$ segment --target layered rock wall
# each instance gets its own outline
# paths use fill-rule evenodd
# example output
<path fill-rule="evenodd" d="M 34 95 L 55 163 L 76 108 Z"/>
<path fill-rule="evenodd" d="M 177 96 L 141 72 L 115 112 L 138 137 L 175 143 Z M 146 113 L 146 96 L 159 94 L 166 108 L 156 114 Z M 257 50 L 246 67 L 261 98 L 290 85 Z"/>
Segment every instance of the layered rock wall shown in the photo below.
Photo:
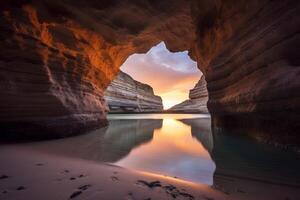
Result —
<path fill-rule="evenodd" d="M 103 92 L 118 73 L 120 65 L 133 53 L 142 53 L 161 41 L 165 41 L 167 48 L 171 51 L 179 51 L 188 50 L 190 55 L 198 64 L 205 77 L 209 94 L 208 107 L 213 118 L 213 126 L 248 128 L 279 135 L 300 144 L 297 134 L 299 129 L 300 97 L 300 70 L 299 66 L 300 30 L 300 2 L 296 0 L 230 0 L 226 1 L 216 0 L 190 0 L 148 1 L 128 0 L 124 1 L 66 0 L 62 1 L 56 0 L 2 0 L 0 7 L 0 56 L 1 98 L 0 111 L 1 133 L 9 136 L 21 133 L 43 137 L 74 134 L 90 127 L 105 125 L 105 108 Z"/>
<path fill-rule="evenodd" d="M 299 110 L 299 104 L 295 104 L 299 96 L 299 92 L 296 91 L 299 86 L 299 55 L 295 52 L 299 52 L 299 25 L 300 18 L 298 14 L 299 9 L 299 2 L 290 0 L 282 1 L 266 1 L 252 1 L 244 4 L 236 4 L 234 7 L 233 2 L 224 4 L 222 8 L 215 8 L 218 14 L 213 16 L 210 20 L 210 25 L 200 33 L 205 36 L 197 38 L 198 46 L 197 57 L 198 63 L 205 73 L 210 99 L 208 104 L 209 108 L 212 113 L 237 113 L 287 111 L 292 111 Z M 276 102 L 283 105 L 278 106 Z"/>
<path fill-rule="evenodd" d="M 171 44 L 174 51 L 182 50 L 188 48 L 187 41 L 191 42 L 194 37 L 195 33 L 190 31 L 192 27 L 192 19 L 187 13 L 189 6 L 183 1 L 177 1 L 165 3 L 156 2 L 152 4 L 148 2 L 134 1 L 82 1 L 36 0 L 28 1 L 2 0 L 0 7 L 0 79 L 1 83 L 0 92 L 0 117 L 1 137 L 49 138 L 76 134 L 92 128 L 106 126 L 106 106 L 103 93 L 106 88 L 119 72 L 119 68 L 129 55 L 136 53 L 143 53 L 163 40 Z M 185 41 L 179 39 L 182 34 L 186 35 Z M 177 39 L 177 43 L 169 42 Z M 145 104 L 146 99 L 141 103 Z M 173 26 L 175 22 L 178 26 Z"/>
<path fill-rule="evenodd" d="M 199 65 L 205 75 L 209 96 L 208 106 L 213 118 L 213 127 L 227 129 L 243 129 L 243 132 L 263 140 L 285 143 L 300 143 L 299 131 L 300 91 L 300 71 L 299 64 L 300 37 L 299 33 L 300 29 L 300 2 L 291 0 L 279 1 L 280 0 L 271 1 L 267 0 L 255 1 L 226 1 L 220 8 L 216 2 L 211 11 L 207 13 L 207 19 L 200 14 L 196 20 L 198 24 L 198 35 L 194 54 Z"/>
<path fill-rule="evenodd" d="M 105 91 L 104 96 L 109 108 L 109 112 L 158 112 L 163 110 L 162 100 L 161 97 L 154 95 L 153 89 L 149 85 L 141 83 L 135 80 L 127 74 L 121 71 L 120 72 L 117 77 L 112 82 Z"/>
<path fill-rule="evenodd" d="M 208 97 L 207 86 L 204 75 L 202 76 L 194 88 L 189 91 L 189 99 L 182 102 L 170 108 L 168 111 L 174 112 L 178 112 L 197 113 L 208 113 L 207 105 Z"/>

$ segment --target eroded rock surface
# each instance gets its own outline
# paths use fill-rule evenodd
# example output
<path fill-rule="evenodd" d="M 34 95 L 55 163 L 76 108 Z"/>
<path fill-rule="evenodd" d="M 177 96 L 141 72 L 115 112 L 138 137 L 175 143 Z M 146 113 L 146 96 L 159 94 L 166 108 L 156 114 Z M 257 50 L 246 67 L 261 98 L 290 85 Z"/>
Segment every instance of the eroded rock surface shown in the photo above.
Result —
<path fill-rule="evenodd" d="M 46 0 L 38 1 L 17 1 L 3 0 L 0 7 L 0 56 L 1 102 L 0 106 L 1 136 L 12 136 L 37 137 L 41 138 L 63 136 L 78 133 L 90 128 L 99 127 L 106 125 L 106 108 L 103 96 L 103 92 L 117 74 L 120 66 L 130 54 L 146 52 L 150 48 L 161 41 L 166 41 L 173 51 L 186 50 L 196 36 L 193 30 L 192 19 L 189 14 L 189 5 L 184 1 L 163 2 L 131 1 L 51 1 Z M 185 40 L 179 39 L 185 34 Z M 176 39 L 179 42 L 173 43 Z"/>
<path fill-rule="evenodd" d="M 208 113 L 207 105 L 208 97 L 207 86 L 204 75 L 203 75 L 193 89 L 190 90 L 189 95 L 189 99 L 184 101 L 181 103 L 174 106 L 169 109 L 169 111 L 176 112 L 198 113 Z"/>
<path fill-rule="evenodd" d="M 144 84 L 135 80 L 130 76 L 124 72 L 120 71 L 118 75 L 112 82 L 105 91 L 104 96 L 109 108 L 109 112 L 159 112 L 163 110 L 162 100 L 161 97 L 155 95 L 152 87 L 146 84 Z"/>
<path fill-rule="evenodd" d="M 170 51 L 188 50 L 190 55 L 198 64 L 205 77 L 209 94 L 208 107 L 213 118 L 213 126 L 237 127 L 248 128 L 281 136 L 300 144 L 298 134 L 300 127 L 299 117 L 300 105 L 300 72 L 299 63 L 300 38 L 299 34 L 300 26 L 300 2 L 296 0 L 239 0 L 222 1 L 218 0 L 172 0 L 168 1 L 110 0 L 99 1 L 91 0 L 64 1 L 54 0 L 2 0 L 0 8 L 0 61 L 1 99 L 0 110 L 1 134 L 12 135 L 21 132 L 41 137 L 68 135 L 73 134 L 92 127 L 105 125 L 105 105 L 102 93 L 118 73 L 120 65 L 133 53 L 143 53 L 162 40 Z"/>

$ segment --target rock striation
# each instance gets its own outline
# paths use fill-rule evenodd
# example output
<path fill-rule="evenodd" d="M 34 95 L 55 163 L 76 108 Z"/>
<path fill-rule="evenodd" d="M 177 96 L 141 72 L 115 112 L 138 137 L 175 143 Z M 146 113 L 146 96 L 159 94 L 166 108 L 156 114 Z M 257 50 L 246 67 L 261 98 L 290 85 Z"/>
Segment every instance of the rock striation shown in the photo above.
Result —
<path fill-rule="evenodd" d="M 187 41 L 191 42 L 194 38 L 195 33 L 190 31 L 193 27 L 191 18 L 188 13 L 189 5 L 183 0 L 165 3 L 157 1 L 152 3 L 147 1 L 81 1 L 35 0 L 31 1 L 3 0 L 0 6 L 0 107 L 0 121 L 1 137 L 49 138 L 72 135 L 107 124 L 106 116 L 107 108 L 104 98 L 104 91 L 117 74 L 122 63 L 133 53 L 145 53 L 153 46 L 162 41 L 168 42 L 173 51 L 188 49 Z M 185 40 L 181 40 L 181 35 L 186 35 Z"/>
<path fill-rule="evenodd" d="M 190 90 L 189 95 L 189 99 L 182 102 L 170 108 L 168 111 L 174 112 L 178 112 L 197 113 L 208 113 L 207 105 L 208 97 L 207 86 L 204 75 L 203 75 L 193 89 Z"/>
<path fill-rule="evenodd" d="M 121 71 L 118 75 L 112 82 L 105 91 L 104 96 L 109 108 L 109 112 L 159 112 L 163 110 L 162 100 L 161 97 L 155 95 L 151 86 L 142 83 L 135 80 L 127 74 Z"/>
<path fill-rule="evenodd" d="M 170 52 L 188 50 L 190 55 L 198 64 L 206 79 L 209 96 L 208 108 L 212 116 L 213 127 L 232 127 L 248 129 L 252 132 L 260 132 L 279 136 L 281 143 L 291 141 L 300 145 L 299 131 L 300 127 L 300 70 L 299 66 L 300 38 L 300 2 L 296 0 L 232 0 L 228 1 L 214 0 L 172 0 L 168 1 L 108 0 L 99 1 L 93 0 L 63 0 L 2 0 L 0 7 L 0 114 L 1 136 L 26 136 L 31 138 L 35 136 L 42 138 L 75 134 L 90 128 L 106 126 L 106 108 L 103 96 L 104 91 L 117 74 L 122 63 L 133 53 L 144 53 L 160 41 L 164 41 Z"/>

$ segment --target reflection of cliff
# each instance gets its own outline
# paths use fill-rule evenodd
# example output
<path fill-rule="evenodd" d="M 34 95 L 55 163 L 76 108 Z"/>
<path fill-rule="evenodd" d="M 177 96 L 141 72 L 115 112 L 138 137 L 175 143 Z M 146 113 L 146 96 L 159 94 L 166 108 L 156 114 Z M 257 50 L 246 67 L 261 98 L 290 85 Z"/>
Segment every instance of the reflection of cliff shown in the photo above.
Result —
<path fill-rule="evenodd" d="M 212 152 L 214 146 L 212 133 L 211 128 L 211 119 L 209 118 L 203 118 L 199 119 L 187 119 L 179 120 L 182 122 L 186 124 L 191 126 L 191 130 L 192 136 L 196 138 L 199 142 L 201 142 L 205 149 L 207 149 L 207 151 Z"/>
<path fill-rule="evenodd" d="M 57 140 L 51 140 L 43 142 L 31 143 L 29 148 L 54 154 L 96 161 L 115 162 L 121 159 L 125 156 L 130 153 L 131 150 L 137 146 L 145 143 L 151 141 L 155 129 L 158 129 L 162 127 L 162 119 L 125 119 L 123 120 L 111 120 L 110 125 L 106 128 L 98 129 L 86 134 L 80 135 L 75 137 L 65 138 Z"/>
<path fill-rule="evenodd" d="M 108 162 L 115 162 L 119 160 L 128 154 L 129 154 L 132 149 L 138 146 L 147 142 L 151 141 L 153 137 L 154 130 L 162 127 L 162 119 L 137 119 L 139 120 L 133 119 L 123 119 L 121 120 L 111 120 L 110 125 L 105 132 L 103 144 L 101 148 L 101 152 L 103 153 L 103 161 Z"/>
<path fill-rule="evenodd" d="M 219 129 L 214 129 L 213 131 L 214 147 L 211 156 L 216 164 L 216 168 L 214 182 L 219 185 L 224 181 L 224 177 L 233 177 L 253 180 L 286 185 L 300 186 L 300 162 L 296 161 L 300 159 L 298 154 L 287 151 L 283 151 L 280 149 L 257 141 L 246 136 L 242 133 L 236 133 Z"/>

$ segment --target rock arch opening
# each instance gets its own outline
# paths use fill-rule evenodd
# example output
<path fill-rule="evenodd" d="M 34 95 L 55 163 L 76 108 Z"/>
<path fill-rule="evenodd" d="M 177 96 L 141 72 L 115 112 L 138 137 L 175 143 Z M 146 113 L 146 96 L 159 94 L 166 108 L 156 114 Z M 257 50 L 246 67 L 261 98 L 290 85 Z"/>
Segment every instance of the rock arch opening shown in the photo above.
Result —
<path fill-rule="evenodd" d="M 188 50 L 190 55 L 197 63 L 206 78 L 209 95 L 208 107 L 213 117 L 215 126 L 245 127 L 261 132 L 270 133 L 271 140 L 287 143 L 291 141 L 299 146 L 300 142 L 297 133 L 299 126 L 300 70 L 297 63 L 300 45 L 299 28 L 300 18 L 299 14 L 300 6 L 298 0 L 274 1 L 262 0 L 245 1 L 213 1 L 209 0 L 193 1 L 178 0 L 164 1 L 73 1 L 69 0 L 61 1 L 18 1 L 4 0 L 0 7 L 0 49 L 1 104 L 0 111 L 1 129 L 7 136 L 16 134 L 23 136 L 28 132 L 33 134 L 27 137 L 37 137 L 41 138 L 70 135 L 98 126 L 106 125 L 103 91 L 115 77 L 122 63 L 133 53 L 145 53 L 151 47 L 161 41 L 165 41 L 167 48 L 172 52 Z"/>
<path fill-rule="evenodd" d="M 146 54 L 133 54 L 124 62 L 118 75 L 107 88 L 105 94 L 105 98 L 108 104 L 109 112 L 177 112 L 208 113 L 206 103 L 207 103 L 208 97 L 205 80 L 202 73 L 198 68 L 196 63 L 188 56 L 187 51 L 173 53 L 168 50 L 162 41 L 149 50 Z"/>

